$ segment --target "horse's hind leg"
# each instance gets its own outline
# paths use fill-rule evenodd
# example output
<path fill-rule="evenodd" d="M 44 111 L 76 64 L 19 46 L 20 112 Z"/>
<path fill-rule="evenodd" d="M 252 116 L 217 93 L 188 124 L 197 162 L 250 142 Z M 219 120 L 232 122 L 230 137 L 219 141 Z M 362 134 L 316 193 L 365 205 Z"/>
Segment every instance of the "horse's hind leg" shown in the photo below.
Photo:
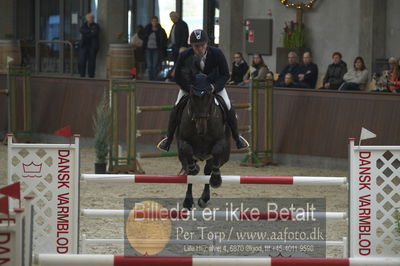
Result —
<path fill-rule="evenodd" d="M 210 199 L 210 191 L 209 184 L 205 184 L 202 194 L 198 201 L 198 205 L 202 208 L 204 208 L 207 206 L 208 202 Z M 210 159 L 211 160 L 207 160 L 204 170 L 204 174 L 206 175 L 210 175 L 212 171 L 212 160 Z"/>

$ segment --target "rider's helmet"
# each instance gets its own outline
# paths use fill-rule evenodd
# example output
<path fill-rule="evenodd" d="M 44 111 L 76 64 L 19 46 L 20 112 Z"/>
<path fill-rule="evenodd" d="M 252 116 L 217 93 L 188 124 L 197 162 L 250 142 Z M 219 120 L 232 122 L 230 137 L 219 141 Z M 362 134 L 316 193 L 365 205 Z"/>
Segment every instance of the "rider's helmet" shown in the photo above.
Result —
<path fill-rule="evenodd" d="M 209 38 L 207 34 L 204 30 L 200 29 L 197 29 L 193 31 L 190 36 L 190 44 L 203 44 L 208 42 L 209 40 Z"/>

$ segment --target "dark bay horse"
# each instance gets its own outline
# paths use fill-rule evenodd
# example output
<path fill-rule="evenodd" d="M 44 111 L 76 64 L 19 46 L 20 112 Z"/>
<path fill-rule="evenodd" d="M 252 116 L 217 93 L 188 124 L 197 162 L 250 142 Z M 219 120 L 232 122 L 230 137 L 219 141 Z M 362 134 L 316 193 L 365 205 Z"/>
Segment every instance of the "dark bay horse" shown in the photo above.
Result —
<path fill-rule="evenodd" d="M 229 160 L 230 152 L 230 140 L 231 132 L 229 127 L 224 123 L 224 114 L 220 106 L 215 103 L 215 96 L 209 89 L 199 90 L 192 88 L 187 100 L 187 103 L 183 110 L 179 125 L 177 131 L 177 141 L 179 160 L 181 161 L 183 173 L 190 175 L 197 175 L 201 169 L 196 162 L 206 160 L 206 164 L 204 170 L 204 175 L 210 175 L 209 184 L 205 184 L 201 197 L 198 201 L 199 206 L 203 208 L 206 206 L 210 198 L 210 190 L 209 186 L 216 188 L 220 186 L 222 182 L 220 168 L 224 164 Z M 190 209 L 193 205 L 192 184 L 188 184 L 186 195 L 183 205 L 184 208 Z"/>

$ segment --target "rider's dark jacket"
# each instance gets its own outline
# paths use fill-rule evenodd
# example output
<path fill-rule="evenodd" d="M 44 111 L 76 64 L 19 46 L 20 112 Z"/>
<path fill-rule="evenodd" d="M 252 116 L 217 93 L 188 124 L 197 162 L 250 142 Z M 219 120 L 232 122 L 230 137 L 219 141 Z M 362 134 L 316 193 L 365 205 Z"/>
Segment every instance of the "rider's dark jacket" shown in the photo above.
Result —
<path fill-rule="evenodd" d="M 191 87 L 194 83 L 194 78 L 196 74 L 200 72 L 205 74 L 210 84 L 214 86 L 216 93 L 224 89 L 225 85 L 228 80 L 230 75 L 228 65 L 225 57 L 221 50 L 215 47 L 209 46 L 207 49 L 207 54 L 206 56 L 204 69 L 203 71 L 199 70 L 197 59 L 192 48 L 187 49 L 179 55 L 176 65 L 175 74 L 175 79 L 176 83 L 180 86 L 183 91 L 189 92 Z"/>

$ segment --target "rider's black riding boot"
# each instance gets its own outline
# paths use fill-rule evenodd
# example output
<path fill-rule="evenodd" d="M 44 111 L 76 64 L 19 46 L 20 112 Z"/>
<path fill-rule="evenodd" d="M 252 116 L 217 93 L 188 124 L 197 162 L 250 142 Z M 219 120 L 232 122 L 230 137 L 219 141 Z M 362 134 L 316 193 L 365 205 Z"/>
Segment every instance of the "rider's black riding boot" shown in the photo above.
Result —
<path fill-rule="evenodd" d="M 157 146 L 158 149 L 165 151 L 169 151 L 171 143 L 172 143 L 175 131 L 179 123 L 180 119 L 180 114 L 186 105 L 188 101 L 188 96 L 183 96 L 180 100 L 177 105 L 175 105 L 171 111 L 169 119 L 168 130 L 166 137 L 159 142 Z"/>
<path fill-rule="evenodd" d="M 169 151 L 171 143 L 172 143 L 175 131 L 178 125 L 178 115 L 179 107 L 177 106 L 173 106 L 175 107 L 171 110 L 169 120 L 168 129 L 166 137 L 159 142 L 157 146 L 158 149 L 165 151 Z"/>
<path fill-rule="evenodd" d="M 245 149 L 249 147 L 249 144 L 245 138 L 244 138 L 239 134 L 238 125 L 236 113 L 233 107 L 227 112 L 227 122 L 230 128 L 231 128 L 232 136 L 236 143 L 237 148 L 240 149 Z"/>

